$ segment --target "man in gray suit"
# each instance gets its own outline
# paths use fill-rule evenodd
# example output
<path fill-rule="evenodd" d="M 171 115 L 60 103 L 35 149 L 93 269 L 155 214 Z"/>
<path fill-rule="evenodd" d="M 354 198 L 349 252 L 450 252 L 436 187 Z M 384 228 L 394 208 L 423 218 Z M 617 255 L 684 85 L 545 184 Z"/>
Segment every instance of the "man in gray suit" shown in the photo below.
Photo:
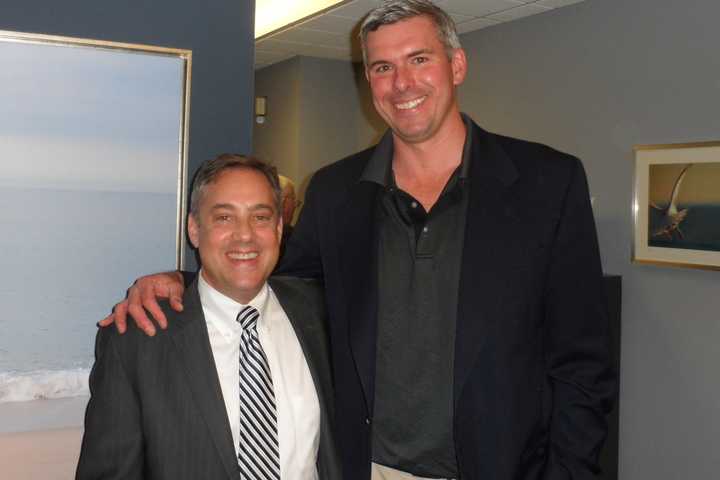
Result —
<path fill-rule="evenodd" d="M 85 432 L 76 477 L 80 479 L 108 478 L 199 479 L 340 479 L 332 435 L 332 396 L 322 292 L 315 283 L 283 277 L 268 278 L 277 261 L 282 228 L 279 182 L 274 168 L 252 158 L 225 154 L 202 165 L 194 181 L 188 227 L 189 239 L 198 250 L 203 268 L 183 297 L 184 311 L 176 312 L 165 303 L 162 310 L 175 321 L 153 339 L 132 326 L 123 337 L 111 328 L 100 329 L 96 343 L 96 361 L 90 377 L 91 397 L 85 417 Z"/>

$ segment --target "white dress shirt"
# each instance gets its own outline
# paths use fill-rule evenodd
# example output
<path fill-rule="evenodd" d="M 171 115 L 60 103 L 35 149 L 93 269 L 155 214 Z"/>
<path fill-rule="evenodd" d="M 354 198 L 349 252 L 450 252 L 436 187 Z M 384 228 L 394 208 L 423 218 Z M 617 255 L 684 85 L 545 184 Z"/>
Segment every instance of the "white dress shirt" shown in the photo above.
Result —
<path fill-rule="evenodd" d="M 318 480 L 316 464 L 320 431 L 320 410 L 318 396 L 303 352 L 292 325 L 271 288 L 266 283 L 256 297 L 248 303 L 259 311 L 257 326 L 259 339 L 269 364 L 276 401 L 281 479 L 286 480 Z M 201 272 L 198 276 L 198 290 L 207 325 L 209 337 L 237 455 L 239 448 L 239 350 L 242 328 L 236 320 L 237 315 L 244 306 L 217 291 L 206 282 Z"/>

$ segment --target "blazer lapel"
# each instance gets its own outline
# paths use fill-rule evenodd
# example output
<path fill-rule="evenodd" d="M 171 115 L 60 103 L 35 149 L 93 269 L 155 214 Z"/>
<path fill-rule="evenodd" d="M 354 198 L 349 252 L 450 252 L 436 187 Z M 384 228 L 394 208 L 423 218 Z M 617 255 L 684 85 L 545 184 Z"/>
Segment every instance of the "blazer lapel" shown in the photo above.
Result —
<path fill-rule="evenodd" d="M 238 478 L 238 469 L 232 435 L 227 417 L 225 405 L 210 344 L 207 330 L 197 288 L 196 280 L 188 289 L 184 298 L 184 311 L 181 317 L 168 320 L 186 324 L 174 332 L 173 341 L 179 352 L 179 358 L 200 414 L 204 419 L 229 478 Z"/>
<path fill-rule="evenodd" d="M 498 217 L 502 215 L 508 188 L 519 177 L 516 167 L 492 135 L 473 124 L 470 175 L 470 195 L 466 217 L 465 236 L 459 287 L 456 333 L 454 380 L 454 398 L 456 404 L 479 352 L 486 346 L 487 328 L 494 319 L 482 314 L 497 300 L 493 269 L 487 267 L 503 260 L 496 258 L 497 253 L 493 249 L 495 231 L 494 226 L 499 225 Z M 480 284 L 481 288 L 469 288 Z"/>
<path fill-rule="evenodd" d="M 377 254 L 378 224 L 376 217 L 377 196 L 381 191 L 380 185 L 367 181 L 360 181 L 354 185 L 347 206 L 339 210 L 337 221 L 342 223 L 337 244 L 340 250 L 338 254 L 343 282 L 344 297 L 346 301 L 346 314 L 351 351 L 363 388 L 368 412 L 372 412 L 374 397 L 374 389 L 377 319 Z"/>

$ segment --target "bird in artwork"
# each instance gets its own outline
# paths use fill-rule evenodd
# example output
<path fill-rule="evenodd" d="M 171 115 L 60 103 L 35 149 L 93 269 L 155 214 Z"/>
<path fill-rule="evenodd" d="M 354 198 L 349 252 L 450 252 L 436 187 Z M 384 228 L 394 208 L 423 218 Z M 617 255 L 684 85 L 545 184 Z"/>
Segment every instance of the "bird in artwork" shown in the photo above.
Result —
<path fill-rule="evenodd" d="M 651 202 L 649 206 L 660 212 L 660 217 L 659 225 L 651 230 L 652 237 L 667 237 L 669 241 L 674 239 L 673 235 L 677 234 L 680 239 L 684 238 L 680 225 L 687 215 L 689 209 L 685 208 L 679 210 L 677 206 L 677 202 L 680 191 L 681 184 L 692 164 L 688 164 L 683 169 L 675 181 L 668 205 L 663 208 Z"/>

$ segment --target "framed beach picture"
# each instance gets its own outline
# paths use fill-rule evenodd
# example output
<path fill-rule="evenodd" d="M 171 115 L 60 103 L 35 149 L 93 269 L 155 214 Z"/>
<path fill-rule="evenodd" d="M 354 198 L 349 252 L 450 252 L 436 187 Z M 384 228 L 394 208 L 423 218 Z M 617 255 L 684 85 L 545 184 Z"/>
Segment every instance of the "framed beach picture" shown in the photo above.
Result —
<path fill-rule="evenodd" d="M 633 262 L 638 263 L 661 264 L 674 266 L 720 270 L 720 142 L 701 143 L 635 146 L 635 173 Z"/>
<path fill-rule="evenodd" d="M 191 52 L 186 50 L 0 31 L 0 208 L 2 271 L 0 278 L 0 408 L 2 403 L 86 395 L 89 369 L 92 364 L 96 322 L 107 315 L 134 279 L 148 272 L 171 270 L 183 266 L 185 190 L 191 68 Z"/>

